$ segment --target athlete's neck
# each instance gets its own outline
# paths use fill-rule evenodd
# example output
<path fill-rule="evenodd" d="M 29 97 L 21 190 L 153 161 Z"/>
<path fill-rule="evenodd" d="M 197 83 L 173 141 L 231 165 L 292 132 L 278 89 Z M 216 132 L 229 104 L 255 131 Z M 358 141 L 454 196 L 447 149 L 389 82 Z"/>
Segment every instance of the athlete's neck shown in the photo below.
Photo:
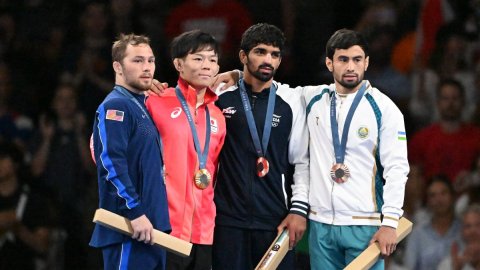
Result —
<path fill-rule="evenodd" d="M 198 107 L 204 103 L 204 99 L 206 91 L 206 88 L 201 89 L 203 90 L 197 90 L 197 94 L 196 105 Z"/>
<path fill-rule="evenodd" d="M 116 83 L 116 85 L 118 85 L 124 88 L 133 93 L 140 95 L 144 95 L 145 90 L 140 90 L 136 88 L 130 86 L 124 83 Z"/>

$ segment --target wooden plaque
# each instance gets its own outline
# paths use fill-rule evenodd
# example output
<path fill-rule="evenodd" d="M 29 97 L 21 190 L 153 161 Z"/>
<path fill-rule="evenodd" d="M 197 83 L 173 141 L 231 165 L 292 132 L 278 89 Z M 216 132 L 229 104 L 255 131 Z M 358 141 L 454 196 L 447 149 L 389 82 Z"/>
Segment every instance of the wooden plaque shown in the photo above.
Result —
<path fill-rule="evenodd" d="M 347 270 L 364 270 L 368 269 L 376 263 L 379 257 L 381 252 L 378 243 L 374 243 L 367 248 L 344 269 Z M 396 231 L 397 235 L 397 244 L 401 241 L 411 232 L 413 225 L 408 219 L 402 217 L 399 221 L 399 223 Z"/>
<path fill-rule="evenodd" d="M 104 209 L 100 208 L 96 210 L 93 220 L 93 222 L 130 236 L 133 234 L 133 230 L 131 226 L 130 220 L 127 219 L 119 215 Z M 192 244 L 180 239 L 165 233 L 154 229 L 153 233 L 154 243 L 168 250 L 177 254 L 185 257 L 189 256 L 192 248 Z"/>

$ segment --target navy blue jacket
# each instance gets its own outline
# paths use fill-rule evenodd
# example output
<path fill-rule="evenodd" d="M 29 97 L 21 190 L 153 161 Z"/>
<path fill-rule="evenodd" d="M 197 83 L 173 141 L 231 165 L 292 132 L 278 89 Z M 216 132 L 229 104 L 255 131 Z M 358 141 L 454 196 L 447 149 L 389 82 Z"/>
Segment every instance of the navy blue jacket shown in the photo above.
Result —
<path fill-rule="evenodd" d="M 165 184 L 162 173 L 163 164 L 162 160 L 159 134 L 148 113 L 144 103 L 145 96 L 129 92 L 138 101 L 138 105 L 128 97 L 114 89 L 97 109 L 94 125 L 93 136 L 94 151 L 97 168 L 99 192 L 99 207 L 113 212 L 132 220 L 145 214 L 152 224 L 154 228 L 163 231 L 170 231 L 170 227 Z M 123 242 L 126 236 L 100 225 L 96 225 L 89 245 L 96 247 L 103 247 L 111 244 Z"/>
<path fill-rule="evenodd" d="M 235 89 L 221 94 L 216 104 L 222 110 L 226 120 L 227 132 L 225 142 L 220 155 L 219 168 L 215 189 L 215 201 L 217 209 L 216 225 L 231 226 L 245 229 L 274 230 L 286 216 L 289 212 L 299 214 L 306 217 L 308 202 L 298 202 L 292 201 L 292 191 L 294 167 L 289 156 L 290 142 L 294 118 L 291 105 L 277 93 L 273 116 L 271 132 L 266 157 L 269 162 L 269 171 L 267 175 L 261 178 L 257 176 L 256 165 L 257 155 L 249 129 L 239 90 Z M 266 89 L 254 95 L 247 84 L 247 91 L 260 140 L 261 140 L 263 131 L 270 90 Z"/>

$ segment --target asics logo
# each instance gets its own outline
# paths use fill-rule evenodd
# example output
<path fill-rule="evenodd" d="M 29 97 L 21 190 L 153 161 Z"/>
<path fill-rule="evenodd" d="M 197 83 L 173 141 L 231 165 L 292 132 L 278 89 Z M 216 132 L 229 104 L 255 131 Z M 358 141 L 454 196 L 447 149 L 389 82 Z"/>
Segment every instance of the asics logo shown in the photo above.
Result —
<path fill-rule="evenodd" d="M 171 117 L 173 119 L 177 118 L 180 114 L 181 114 L 182 110 L 180 107 L 176 107 L 174 110 L 173 112 L 172 110 Z"/>

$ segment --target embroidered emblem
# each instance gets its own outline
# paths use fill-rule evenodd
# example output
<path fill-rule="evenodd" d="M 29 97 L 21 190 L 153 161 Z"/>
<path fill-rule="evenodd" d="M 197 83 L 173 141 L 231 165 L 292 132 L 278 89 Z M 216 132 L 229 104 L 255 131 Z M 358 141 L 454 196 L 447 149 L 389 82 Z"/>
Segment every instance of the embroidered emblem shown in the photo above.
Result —
<path fill-rule="evenodd" d="M 367 127 L 364 126 L 360 127 L 357 131 L 357 135 L 360 137 L 358 138 L 364 139 L 368 137 L 369 133 L 369 131 Z"/>
<path fill-rule="evenodd" d="M 106 113 L 106 119 L 109 120 L 118 121 L 123 122 L 124 116 L 124 112 L 122 111 L 117 110 L 113 110 L 109 109 Z"/>
<path fill-rule="evenodd" d="M 280 124 L 280 120 L 281 116 L 274 114 L 273 113 L 272 123 L 272 127 L 276 127 Z"/>
<path fill-rule="evenodd" d="M 406 133 L 405 131 L 398 131 L 398 140 L 405 141 L 407 140 Z"/>
<path fill-rule="evenodd" d="M 222 112 L 226 118 L 231 118 L 232 115 L 236 113 L 237 109 L 236 111 L 235 107 L 227 107 L 222 110 Z"/>
<path fill-rule="evenodd" d="M 212 118 L 210 120 L 211 132 L 214 133 L 218 133 L 218 123 L 216 119 Z"/>

